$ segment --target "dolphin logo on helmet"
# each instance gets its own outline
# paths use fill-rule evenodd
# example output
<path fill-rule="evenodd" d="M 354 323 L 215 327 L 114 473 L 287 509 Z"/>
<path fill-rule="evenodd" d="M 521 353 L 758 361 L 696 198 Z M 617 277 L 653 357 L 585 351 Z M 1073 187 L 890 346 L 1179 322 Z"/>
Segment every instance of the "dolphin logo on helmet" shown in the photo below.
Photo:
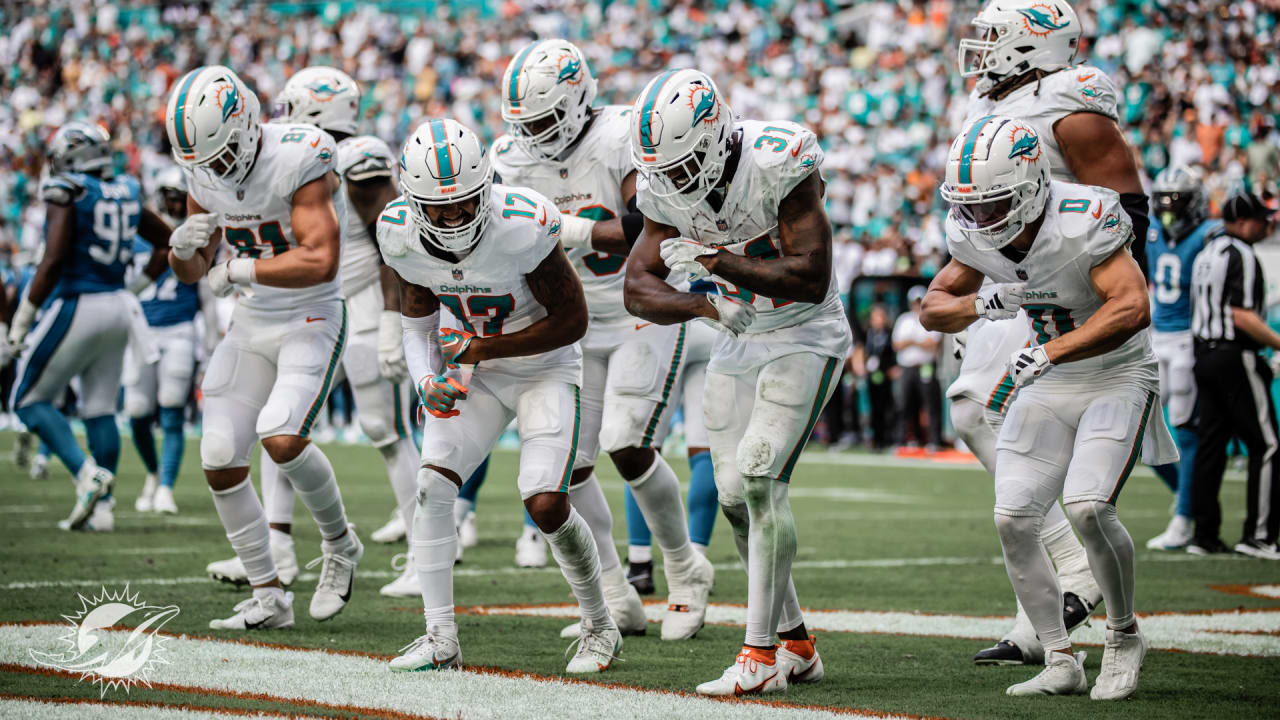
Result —
<path fill-rule="evenodd" d="M 1034 26 L 1043 30 L 1047 33 L 1067 27 L 1070 23 L 1064 22 L 1056 24 L 1053 11 L 1046 6 L 1041 5 L 1019 9 L 1017 12 L 1025 18 L 1029 26 Z"/>

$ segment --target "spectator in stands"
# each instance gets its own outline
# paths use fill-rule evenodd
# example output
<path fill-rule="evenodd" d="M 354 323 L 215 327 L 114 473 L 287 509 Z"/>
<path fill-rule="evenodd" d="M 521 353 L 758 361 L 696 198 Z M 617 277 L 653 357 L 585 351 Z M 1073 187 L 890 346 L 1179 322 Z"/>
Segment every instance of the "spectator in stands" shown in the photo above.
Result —
<path fill-rule="evenodd" d="M 909 289 L 908 296 L 909 309 L 896 319 L 892 333 L 892 343 L 901 371 L 899 383 L 902 413 L 900 437 L 905 445 L 913 447 L 924 445 L 931 451 L 936 451 L 941 445 L 941 389 L 936 374 L 938 352 L 942 339 L 942 333 L 926 330 L 920 322 L 919 313 L 926 288 L 920 284 Z M 921 412 L 927 413 L 927 421 L 921 422 Z"/>
<path fill-rule="evenodd" d="M 866 381 L 870 412 L 871 447 L 875 450 L 883 450 L 892 445 L 897 412 L 892 383 L 899 373 L 892 341 L 892 332 L 887 311 L 883 305 L 875 304 L 870 311 L 868 328 L 863 342 L 855 347 L 854 371 Z"/>

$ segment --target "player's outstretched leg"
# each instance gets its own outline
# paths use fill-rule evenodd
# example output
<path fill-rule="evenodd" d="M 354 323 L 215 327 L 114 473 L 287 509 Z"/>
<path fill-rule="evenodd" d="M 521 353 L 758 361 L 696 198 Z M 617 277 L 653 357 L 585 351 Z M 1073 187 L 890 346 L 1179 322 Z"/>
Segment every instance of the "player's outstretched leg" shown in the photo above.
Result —
<path fill-rule="evenodd" d="M 161 407 L 158 412 L 158 416 L 163 438 L 160 463 L 159 483 L 154 494 L 152 506 L 156 512 L 172 514 L 176 514 L 178 510 L 173 493 L 185 449 L 184 407 L 179 406 L 174 407 Z"/>
<path fill-rule="evenodd" d="M 644 635 L 647 628 L 647 619 L 637 590 L 628 582 L 612 538 L 613 521 L 611 512 L 592 466 L 573 471 L 569 491 L 570 502 L 575 512 L 580 515 L 592 534 L 600 564 L 601 585 L 610 614 L 623 635 Z M 574 623 L 561 630 L 561 638 L 577 638 L 581 632 L 581 623 Z"/>
<path fill-rule="evenodd" d="M 453 569 L 456 553 L 457 538 L 452 512 L 461 481 L 451 470 L 430 466 L 419 471 L 417 479 L 418 490 L 415 500 L 415 511 L 409 536 L 411 554 L 418 576 L 423 603 L 426 632 L 404 648 L 399 656 L 390 662 L 390 669 L 399 672 L 448 669 L 460 666 L 461 656 L 457 627 L 454 617 L 453 588 Z"/>

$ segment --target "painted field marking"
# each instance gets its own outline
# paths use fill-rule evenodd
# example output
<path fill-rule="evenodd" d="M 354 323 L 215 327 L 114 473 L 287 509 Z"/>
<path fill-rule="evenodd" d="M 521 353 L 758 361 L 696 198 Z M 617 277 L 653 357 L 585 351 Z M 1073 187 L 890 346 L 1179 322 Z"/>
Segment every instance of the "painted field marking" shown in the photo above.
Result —
<path fill-rule="evenodd" d="M 1143 632 L 1153 648 L 1199 653 L 1270 657 L 1280 657 L 1280 608 L 1243 611 L 1228 610 L 1183 613 L 1165 612 L 1138 614 Z M 992 640 L 1001 637 L 1009 628 L 1013 618 L 901 612 L 834 610 L 804 610 L 805 625 L 815 631 L 826 631 Z M 570 604 L 530 606 L 486 606 L 463 608 L 464 612 L 472 614 L 578 618 L 578 606 Z M 710 604 L 707 611 L 707 623 L 743 627 L 746 615 L 745 605 Z M 1073 642 L 1089 645 L 1103 645 L 1106 617 L 1099 616 L 1073 633 Z M 649 603 L 645 607 L 650 622 L 660 622 L 665 611 L 663 603 Z"/>
<path fill-rule="evenodd" d="M 112 720 L 193 720 L 197 718 L 219 720 L 228 720 L 245 717 L 258 718 L 282 718 L 299 716 L 272 712 L 268 710 L 227 708 L 216 710 L 203 707 L 185 707 L 167 703 L 126 700 L 107 700 L 89 697 L 31 698 L 7 693 L 0 695 L 0 717 L 11 718 L 39 718 L 43 720 L 80 720 L 95 712 L 109 713 Z"/>
<path fill-rule="evenodd" d="M 626 682 L 625 663 L 602 676 L 603 683 L 487 668 L 403 674 L 389 672 L 386 662 L 391 656 L 352 652 L 302 649 L 245 640 L 238 632 L 225 640 L 179 636 L 170 645 L 169 662 L 152 675 L 152 687 L 228 697 L 243 697 L 392 718 L 424 717 L 451 718 L 463 716 L 520 720 L 594 720 L 617 717 L 705 718 L 709 720 L 738 720 L 744 716 L 764 720 L 838 720 L 842 718 L 910 717 L 869 711 L 791 704 L 779 701 L 719 700 L 698 697 L 688 693 L 637 688 L 609 681 Z M 2 671 L 50 674 L 29 660 L 28 649 L 48 650 L 58 647 L 66 626 L 58 624 L 0 625 L 0 654 L 14 662 L 0 666 Z M 264 637 L 286 639 L 287 632 Z M 256 691 L 261 688 L 271 688 L 269 694 Z M 76 677 L 66 673 L 68 683 Z"/>

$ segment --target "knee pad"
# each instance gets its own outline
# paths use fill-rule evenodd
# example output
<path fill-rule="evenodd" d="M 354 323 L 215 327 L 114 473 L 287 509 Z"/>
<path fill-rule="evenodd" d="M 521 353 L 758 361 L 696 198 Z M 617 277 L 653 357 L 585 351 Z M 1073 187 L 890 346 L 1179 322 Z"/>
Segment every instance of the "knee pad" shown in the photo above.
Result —
<path fill-rule="evenodd" d="M 158 406 L 171 408 L 185 406 L 190 392 L 190 377 L 185 380 L 175 379 L 160 382 L 158 393 Z"/>
<path fill-rule="evenodd" d="M 779 440 L 776 436 L 767 436 L 749 429 L 747 433 L 740 442 L 738 447 L 736 469 L 743 477 L 763 476 L 770 475 L 773 466 L 780 453 L 784 451 Z"/>
<path fill-rule="evenodd" d="M 205 469 L 216 470 L 237 466 L 235 462 L 235 450 L 234 433 L 230 428 L 222 427 L 220 423 L 211 422 L 206 418 L 201 439 L 200 449 L 202 464 Z"/>
<path fill-rule="evenodd" d="M 1011 547 L 1016 543 L 1020 543 L 1027 547 L 1039 548 L 1041 529 L 1043 525 L 1043 516 L 1027 515 L 1011 515 L 997 509 L 994 515 L 994 522 L 1003 547 Z"/>
<path fill-rule="evenodd" d="M 1091 500 L 1084 500 L 1065 504 L 1065 511 L 1069 518 L 1072 525 L 1082 537 L 1097 537 L 1100 532 L 1102 523 L 1116 517 L 1116 507 L 1106 502 Z"/>
<path fill-rule="evenodd" d="M 427 468 L 423 468 L 418 471 L 416 501 L 419 507 L 425 510 L 430 517 L 447 516 L 452 520 L 454 503 L 458 495 L 458 486 L 439 472 Z"/>
<path fill-rule="evenodd" d="M 614 395 L 606 397 L 599 435 L 599 448 L 608 454 L 628 447 L 644 447 L 652 444 L 652 438 L 658 433 L 664 407 L 659 403 L 637 396 Z"/>
<path fill-rule="evenodd" d="M 717 448 L 713 445 L 711 451 L 713 471 L 713 476 L 719 500 L 722 505 L 741 505 L 745 503 L 745 496 L 742 476 L 738 470 L 736 451 L 736 446 L 730 446 L 726 448 Z"/>

